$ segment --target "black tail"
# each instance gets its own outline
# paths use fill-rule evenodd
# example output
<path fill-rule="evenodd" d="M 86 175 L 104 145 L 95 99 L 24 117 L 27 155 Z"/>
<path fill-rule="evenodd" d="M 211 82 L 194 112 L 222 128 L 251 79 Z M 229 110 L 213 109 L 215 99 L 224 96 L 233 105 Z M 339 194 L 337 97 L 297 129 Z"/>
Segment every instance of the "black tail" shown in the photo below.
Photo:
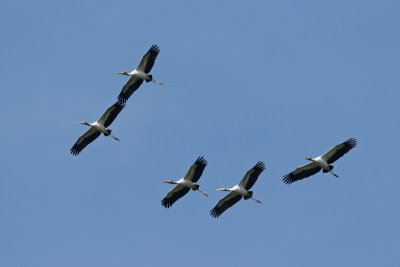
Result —
<path fill-rule="evenodd" d="M 147 75 L 147 76 L 146 80 L 145 78 L 146 82 L 149 82 L 153 80 L 152 75 Z"/>
<path fill-rule="evenodd" d="M 194 188 L 191 189 L 194 191 L 199 189 L 199 185 L 197 183 L 196 185 L 195 183 Z"/>
<path fill-rule="evenodd" d="M 107 133 L 104 133 L 105 136 L 109 136 L 111 134 L 112 130 L 107 129 Z"/>
<path fill-rule="evenodd" d="M 326 173 L 333 169 L 335 167 L 333 165 L 329 165 L 330 169 L 328 170 L 323 169 L 323 173 Z"/>
<path fill-rule="evenodd" d="M 248 191 L 249 195 L 250 196 L 244 196 L 244 200 L 246 200 L 252 197 L 253 195 L 253 191 Z"/>

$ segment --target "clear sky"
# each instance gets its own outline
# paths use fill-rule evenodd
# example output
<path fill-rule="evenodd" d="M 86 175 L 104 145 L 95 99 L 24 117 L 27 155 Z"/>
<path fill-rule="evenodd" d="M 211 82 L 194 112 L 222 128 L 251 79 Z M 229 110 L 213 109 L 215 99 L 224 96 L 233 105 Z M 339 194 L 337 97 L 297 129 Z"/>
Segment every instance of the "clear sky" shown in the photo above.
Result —
<path fill-rule="evenodd" d="M 2 1 L 0 12 L 0 71 L 2 127 L 1 133 L 0 222 L 0 266 L 10 267 L 201 266 L 400 266 L 399 163 L 400 7 L 399 1 L 133 1 L 23 1 Z M 101 136 L 75 158 L 68 150 L 87 129 L 76 121 L 95 121 L 114 103 L 127 78 L 115 72 L 133 70 L 153 43 L 162 49 L 151 73 L 166 86 L 144 83 L 110 127 L 121 142 Z M 303 157 L 317 156 L 351 137 L 358 139 L 358 146 L 334 164 L 340 179 L 322 173 L 290 185 L 282 184 L 281 177 L 304 163 Z M 264 161 L 267 167 L 253 188 L 254 194 L 263 204 L 243 200 L 215 220 L 208 213 L 225 193 L 214 189 L 234 186 L 257 161 Z M 181 178 L 197 157 L 202 155 L 210 162 L 198 183 L 210 197 L 192 191 L 169 209 L 162 208 L 160 201 L 173 186 L 160 181 Z"/>

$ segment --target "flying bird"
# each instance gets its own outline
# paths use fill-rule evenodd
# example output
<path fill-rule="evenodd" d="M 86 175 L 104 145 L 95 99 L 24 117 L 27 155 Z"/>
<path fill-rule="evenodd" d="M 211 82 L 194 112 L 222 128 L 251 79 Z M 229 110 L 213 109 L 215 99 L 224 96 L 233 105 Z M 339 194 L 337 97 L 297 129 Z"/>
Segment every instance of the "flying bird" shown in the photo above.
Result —
<path fill-rule="evenodd" d="M 327 152 L 321 156 L 315 158 L 309 157 L 303 158 L 312 162 L 298 168 L 292 172 L 284 176 L 282 180 L 285 184 L 290 184 L 294 182 L 308 177 L 313 175 L 317 173 L 322 169 L 324 174 L 325 173 L 329 172 L 338 178 L 339 176 L 331 170 L 335 167 L 330 165 L 352 149 L 352 148 L 356 147 L 357 143 L 356 139 L 351 138 L 344 142 L 335 146 Z"/>
<path fill-rule="evenodd" d="M 263 162 L 259 161 L 253 168 L 248 171 L 240 182 L 240 183 L 231 188 L 226 188 L 216 189 L 219 191 L 230 191 L 230 193 L 221 199 L 215 207 L 210 211 L 210 215 L 215 218 L 217 218 L 225 211 L 241 200 L 243 196 L 245 200 L 250 199 L 254 200 L 259 203 L 262 204 L 258 199 L 253 198 L 253 191 L 249 191 L 254 184 L 257 180 L 259 176 L 265 169 L 265 165 Z"/>
<path fill-rule="evenodd" d="M 160 52 L 160 48 L 156 45 L 152 45 L 148 52 L 144 55 L 141 61 L 136 69 L 130 72 L 118 72 L 117 74 L 127 75 L 132 77 L 128 81 L 124 86 L 118 97 L 118 101 L 125 104 L 128 99 L 140 86 L 143 82 L 144 79 L 147 83 L 151 81 L 156 83 L 160 85 L 164 85 L 161 82 L 153 79 L 152 75 L 148 74 L 151 70 L 157 57 Z"/>
<path fill-rule="evenodd" d="M 96 139 L 102 132 L 105 136 L 109 136 L 119 141 L 119 139 L 110 133 L 113 132 L 109 129 L 107 129 L 125 106 L 126 105 L 117 102 L 105 111 L 107 112 L 102 115 L 100 119 L 95 122 L 91 123 L 85 122 L 87 121 L 77 123 L 85 125 L 92 127 L 78 139 L 70 151 L 72 155 L 78 155 L 85 147 Z"/>
<path fill-rule="evenodd" d="M 162 206 L 168 208 L 172 206 L 178 199 L 182 197 L 190 191 L 191 188 L 194 191 L 198 191 L 202 193 L 206 196 L 208 196 L 208 194 L 200 190 L 198 184 L 195 184 L 200 178 L 208 162 L 202 157 L 198 157 L 194 164 L 190 168 L 186 175 L 181 179 L 177 181 L 170 180 L 164 181 L 164 183 L 177 184 L 167 195 L 161 202 Z"/>

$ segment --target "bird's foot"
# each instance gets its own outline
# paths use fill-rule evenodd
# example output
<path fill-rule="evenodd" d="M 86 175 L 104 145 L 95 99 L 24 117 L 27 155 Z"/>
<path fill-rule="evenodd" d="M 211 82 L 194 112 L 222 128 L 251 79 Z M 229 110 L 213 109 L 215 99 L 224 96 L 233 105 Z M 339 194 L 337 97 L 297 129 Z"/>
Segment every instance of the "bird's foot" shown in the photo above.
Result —
<path fill-rule="evenodd" d="M 204 192 L 199 189 L 197 189 L 197 190 L 206 196 L 208 196 L 208 194 Z"/>
<path fill-rule="evenodd" d="M 331 171 L 332 174 L 337 178 L 339 178 L 339 176 L 335 173 Z"/>
<path fill-rule="evenodd" d="M 260 204 L 262 204 L 262 202 L 261 201 L 256 199 L 252 197 L 250 198 Z"/>
<path fill-rule="evenodd" d="M 118 141 L 120 141 L 120 139 L 119 139 L 113 135 L 111 133 L 110 135 L 111 137 Z"/>
<path fill-rule="evenodd" d="M 156 80 L 152 80 L 153 82 L 157 84 L 163 86 L 161 85 L 165 85 L 161 82 Z"/>

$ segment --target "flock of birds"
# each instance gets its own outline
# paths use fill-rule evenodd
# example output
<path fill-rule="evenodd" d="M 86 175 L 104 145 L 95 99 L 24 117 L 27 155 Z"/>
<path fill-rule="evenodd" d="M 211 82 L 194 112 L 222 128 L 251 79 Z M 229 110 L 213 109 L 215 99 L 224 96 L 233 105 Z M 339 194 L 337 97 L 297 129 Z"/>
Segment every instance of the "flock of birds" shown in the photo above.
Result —
<path fill-rule="evenodd" d="M 117 72 L 131 77 L 123 87 L 118 97 L 118 101 L 109 108 L 106 111 L 98 120 L 92 123 L 84 122 L 77 123 L 90 126 L 90 129 L 81 136 L 70 150 L 71 154 L 78 155 L 86 146 L 92 142 L 103 133 L 105 136 L 109 136 L 119 141 L 119 139 L 110 133 L 113 132 L 108 128 L 125 106 L 130 97 L 141 85 L 143 81 L 152 82 L 163 85 L 160 81 L 154 80 L 150 72 L 160 51 L 158 45 L 153 45 L 143 57 L 137 68 L 130 72 Z M 311 162 L 298 168 L 283 177 L 283 183 L 289 184 L 313 175 L 317 173 L 322 169 L 323 173 L 329 172 L 336 177 L 340 177 L 332 171 L 334 166 L 330 165 L 348 152 L 357 145 L 356 139 L 351 138 L 346 141 L 333 147 L 323 155 L 314 158 L 310 157 L 303 158 Z M 219 191 L 229 191 L 230 193 L 221 199 L 217 204 L 210 212 L 211 216 L 217 218 L 225 211 L 242 199 L 251 199 L 261 204 L 261 202 L 253 197 L 253 191 L 250 190 L 257 180 L 259 176 L 265 169 L 265 164 L 259 160 L 253 168 L 249 170 L 238 184 L 231 188 L 226 188 L 216 189 Z M 163 183 L 177 184 L 161 202 L 162 206 L 169 208 L 179 199 L 188 193 L 191 189 L 194 191 L 198 191 L 208 197 L 208 194 L 200 190 L 197 183 L 201 176 L 207 164 L 205 157 L 198 157 L 185 176 L 181 179 L 177 181 L 169 180 Z"/>

